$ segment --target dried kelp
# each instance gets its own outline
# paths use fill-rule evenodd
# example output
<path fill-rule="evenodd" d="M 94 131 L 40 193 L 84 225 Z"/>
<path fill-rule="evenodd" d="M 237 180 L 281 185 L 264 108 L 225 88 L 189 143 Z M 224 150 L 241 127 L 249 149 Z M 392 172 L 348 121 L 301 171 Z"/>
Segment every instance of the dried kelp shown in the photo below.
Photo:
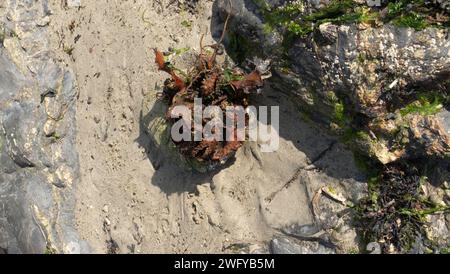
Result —
<path fill-rule="evenodd" d="M 195 99 L 202 99 L 201 111 L 210 106 L 217 106 L 222 110 L 224 123 L 221 136 L 237 136 L 236 127 L 225 125 L 227 107 L 241 107 L 246 108 L 249 104 L 250 94 L 257 94 L 263 85 L 263 77 L 257 69 L 248 74 L 238 67 L 231 67 L 223 63 L 218 63 L 216 59 L 221 49 L 222 36 L 218 43 L 213 45 L 203 46 L 203 36 L 200 42 L 200 53 L 196 53 L 196 60 L 188 72 L 180 72 L 174 65 L 167 61 L 165 54 L 154 48 L 155 62 L 160 70 L 170 74 L 171 78 L 165 80 L 163 91 L 159 96 L 168 106 L 167 121 L 171 124 L 178 122 L 182 117 L 172 118 L 171 113 L 175 106 L 186 106 L 192 113 L 192 124 L 194 120 L 194 105 Z M 235 138 L 231 140 L 210 140 L 194 141 L 196 127 L 191 124 L 191 141 L 184 141 L 177 142 L 173 141 L 183 155 L 189 159 L 193 159 L 198 162 L 208 164 L 214 164 L 223 163 L 232 156 L 243 145 L 243 140 Z M 201 122 L 203 127 L 211 120 L 204 117 Z M 248 116 L 246 115 L 246 126 L 248 127 Z M 226 29 L 227 23 L 224 28 L 224 34 Z"/>

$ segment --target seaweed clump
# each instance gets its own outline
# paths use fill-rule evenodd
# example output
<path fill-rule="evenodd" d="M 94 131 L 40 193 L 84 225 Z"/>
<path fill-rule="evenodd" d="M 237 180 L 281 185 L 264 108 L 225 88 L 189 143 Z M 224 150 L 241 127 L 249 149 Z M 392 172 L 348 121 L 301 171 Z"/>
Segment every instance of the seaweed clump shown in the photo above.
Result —
<path fill-rule="evenodd" d="M 242 136 L 238 138 L 236 126 L 238 115 L 237 111 L 232 114 L 231 120 L 235 122 L 233 126 L 222 121 L 227 121 L 226 115 L 230 115 L 229 109 L 244 109 L 249 106 L 250 94 L 258 94 L 263 85 L 263 74 L 255 68 L 252 72 L 247 74 L 239 68 L 222 63 L 217 63 L 216 58 L 221 50 L 220 46 L 223 36 L 217 44 L 204 46 L 201 38 L 200 45 L 200 53 L 196 54 L 196 62 L 187 73 L 182 72 L 167 61 L 163 53 L 158 50 L 154 49 L 156 63 L 159 69 L 168 73 L 172 76 L 165 81 L 163 91 L 159 96 L 168 106 L 166 117 L 167 121 L 172 125 L 181 121 L 185 123 L 192 123 L 186 127 L 190 129 L 190 140 L 172 140 L 181 154 L 191 161 L 193 160 L 201 165 L 214 166 L 225 163 L 243 144 Z M 217 134 L 223 138 L 204 138 L 200 141 L 195 138 L 199 130 L 195 125 L 195 102 L 201 99 L 201 113 L 212 107 L 218 108 L 223 112 L 209 118 L 203 117 L 200 122 L 202 125 L 201 134 L 208 123 L 217 118 L 223 122 L 211 130 L 212 134 Z M 181 117 L 172 118 L 172 110 L 178 106 L 186 106 L 191 112 L 191 119 L 185 120 Z M 245 124 L 248 128 L 248 116 L 244 111 Z M 225 35 L 227 22 L 223 30 Z"/>
<path fill-rule="evenodd" d="M 425 228 L 427 215 L 442 212 L 450 212 L 450 207 L 436 206 L 431 202 L 424 198 L 424 194 L 421 186 L 426 182 L 426 178 L 419 176 L 420 172 L 417 168 L 398 163 L 394 163 L 389 165 L 383 166 L 379 175 L 369 180 L 369 196 L 361 201 L 358 207 L 360 222 L 360 227 L 364 237 L 367 241 L 380 243 L 382 253 L 409 252 L 420 242 L 420 245 L 432 247 L 433 243 L 423 237 L 426 233 Z"/>
<path fill-rule="evenodd" d="M 396 1 L 392 1 L 388 3 L 385 9 L 384 21 L 391 21 L 396 25 L 402 27 L 409 27 L 417 30 L 421 30 L 431 26 L 445 27 L 446 28 L 450 27 L 450 22 L 448 8 L 442 8 L 437 1 L 415 0 L 398 0 Z"/>

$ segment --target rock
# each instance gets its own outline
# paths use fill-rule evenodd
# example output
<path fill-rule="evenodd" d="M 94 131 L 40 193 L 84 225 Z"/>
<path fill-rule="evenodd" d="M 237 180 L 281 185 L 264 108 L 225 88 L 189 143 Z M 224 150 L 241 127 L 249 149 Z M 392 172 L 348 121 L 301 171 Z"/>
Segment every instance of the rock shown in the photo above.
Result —
<path fill-rule="evenodd" d="M 450 75 L 450 42 L 447 31 L 441 28 L 429 27 L 419 31 L 410 28 L 400 27 L 390 23 L 382 24 L 347 23 L 337 24 L 330 22 L 319 24 L 309 33 L 303 36 L 293 34 L 287 29 L 273 22 L 272 14 L 289 4 L 296 5 L 289 1 L 257 1 L 235 0 L 231 11 L 227 0 L 216 0 L 215 20 L 217 31 L 212 33 L 218 34 L 226 15 L 231 12 L 232 16 L 225 40 L 228 53 L 240 64 L 255 57 L 273 60 L 271 85 L 282 92 L 290 94 L 293 100 L 309 119 L 339 134 L 345 132 L 353 149 L 363 153 L 384 164 L 400 160 L 407 161 L 420 158 L 449 163 L 450 143 L 450 133 L 448 129 L 448 112 L 436 104 L 436 110 L 443 109 L 439 114 L 425 115 L 422 110 L 416 110 L 408 105 L 419 98 L 417 90 L 434 91 L 443 98 L 447 98 L 448 84 L 446 80 Z M 304 16 L 324 9 L 331 1 L 307 1 L 297 8 Z M 449 174 L 444 172 L 440 174 L 449 179 Z M 443 170 L 449 165 L 441 167 L 431 166 Z"/>
<path fill-rule="evenodd" d="M 81 0 L 66 0 L 66 4 L 68 8 L 73 8 L 82 6 L 81 5 Z"/>
<path fill-rule="evenodd" d="M 0 248 L 8 253 L 43 253 L 50 248 L 58 253 L 74 253 L 89 252 L 90 248 L 79 236 L 74 223 L 74 187 L 79 179 L 79 170 L 78 159 L 75 147 L 75 107 L 73 103 L 75 98 L 74 79 L 73 73 L 56 62 L 48 46 L 47 35 L 48 16 L 49 12 L 47 0 L 41 1 L 31 1 L 20 0 L 8 2 L 0 8 L 0 34 L 4 47 L 0 46 L 0 194 Z M 51 96 L 40 96 L 50 90 L 54 91 Z"/>
<path fill-rule="evenodd" d="M 445 197 L 445 191 L 440 188 L 437 188 L 430 185 L 428 185 L 429 199 L 431 203 L 436 206 L 441 206 L 441 207 L 446 205 L 444 201 Z"/>
<path fill-rule="evenodd" d="M 280 236 L 274 238 L 270 243 L 270 250 L 271 254 L 334 254 L 335 252 L 334 250 L 326 247 L 322 245 L 317 242 L 311 241 L 296 241 L 291 238 Z"/>
<path fill-rule="evenodd" d="M 370 242 L 372 243 L 367 244 L 366 250 L 372 254 L 381 254 L 381 249 L 380 244 L 375 242 Z"/>
<path fill-rule="evenodd" d="M 356 229 L 348 224 L 344 224 L 332 231 L 331 236 L 332 242 L 338 247 L 340 252 L 347 254 L 350 253 L 357 252 L 359 249 L 358 245 L 360 241 L 359 236 L 357 233 Z"/>
<path fill-rule="evenodd" d="M 428 239 L 434 243 L 437 247 L 448 247 L 450 243 L 450 231 L 447 225 L 447 222 L 444 214 L 438 214 L 436 215 L 431 215 L 427 216 L 428 223 L 426 226 L 426 235 Z"/>
<path fill-rule="evenodd" d="M 446 121 L 441 118 L 437 119 L 433 117 L 423 117 L 419 115 L 414 115 L 410 120 L 409 124 L 410 126 L 410 130 L 414 147 L 418 152 L 413 153 L 419 156 L 426 155 L 431 155 L 439 157 L 444 157 L 450 150 L 450 138 L 449 131 L 443 127 L 445 126 L 441 123 Z"/>
<path fill-rule="evenodd" d="M 442 187 L 443 185 L 443 188 L 448 190 L 449 188 L 450 190 L 450 184 L 446 181 L 444 181 Z"/>
<path fill-rule="evenodd" d="M 299 237 L 303 237 L 307 238 L 308 237 L 312 237 L 320 232 L 321 232 L 321 228 L 314 224 L 309 224 L 300 226 L 296 224 L 285 228 L 281 230 L 287 234 Z"/>
<path fill-rule="evenodd" d="M 105 227 L 109 227 L 111 224 L 111 222 L 108 217 L 105 217 L 104 222 Z"/>
<path fill-rule="evenodd" d="M 105 213 L 108 213 L 109 212 L 109 208 L 108 205 L 104 205 L 103 209 L 101 210 Z"/>

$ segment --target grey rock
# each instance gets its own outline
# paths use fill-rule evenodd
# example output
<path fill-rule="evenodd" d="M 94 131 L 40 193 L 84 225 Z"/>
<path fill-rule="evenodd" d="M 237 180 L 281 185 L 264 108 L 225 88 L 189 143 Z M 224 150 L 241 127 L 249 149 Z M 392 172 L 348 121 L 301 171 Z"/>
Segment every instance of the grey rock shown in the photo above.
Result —
<path fill-rule="evenodd" d="M 81 0 L 67 0 L 67 7 L 72 8 L 80 7 L 81 5 Z"/>
<path fill-rule="evenodd" d="M 440 111 L 437 116 L 438 120 L 440 121 L 442 126 L 446 133 L 450 135 L 450 111 L 449 111 L 445 109 L 441 111 Z"/>
<path fill-rule="evenodd" d="M 314 241 L 297 241 L 291 238 L 280 236 L 274 238 L 270 243 L 270 250 L 272 254 L 334 254 L 335 252 L 334 250 L 326 247 Z"/>
<path fill-rule="evenodd" d="M 285 228 L 282 231 L 287 234 L 293 235 L 299 237 L 312 237 L 320 232 L 321 230 L 317 225 L 313 224 L 303 225 L 299 225 L 295 224 Z"/>
<path fill-rule="evenodd" d="M 78 157 L 75 148 L 75 104 L 74 74 L 55 61 L 48 46 L 47 29 L 49 11 L 47 1 L 34 1 L 18 0 L 7 2 L 0 11 L 0 29 L 4 30 L 0 50 L 0 204 L 0 249 L 7 253 L 42 253 L 46 252 L 69 253 L 80 253 L 89 252 L 89 246 L 81 240 L 74 226 L 74 208 L 75 204 L 74 193 L 79 177 Z M 54 90 L 54 95 L 41 98 L 42 94 L 49 89 Z M 51 135 L 56 132 L 61 139 L 57 143 Z"/>
<path fill-rule="evenodd" d="M 444 246 L 448 246 L 450 243 L 450 233 L 449 229 L 447 225 L 446 219 L 444 214 L 437 214 L 435 215 L 431 215 L 427 217 L 428 224 L 426 228 L 427 236 L 427 238 L 431 240 L 435 243 L 436 243 L 440 244 Z"/>
<path fill-rule="evenodd" d="M 379 243 L 375 242 L 370 242 L 372 243 L 367 244 L 366 250 L 371 254 L 381 254 L 381 247 Z"/>

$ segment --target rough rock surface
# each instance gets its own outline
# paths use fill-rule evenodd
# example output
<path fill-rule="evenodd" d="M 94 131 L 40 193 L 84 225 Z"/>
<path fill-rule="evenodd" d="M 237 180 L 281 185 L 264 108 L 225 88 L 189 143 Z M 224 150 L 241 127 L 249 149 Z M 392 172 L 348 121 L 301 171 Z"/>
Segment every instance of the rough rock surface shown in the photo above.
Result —
<path fill-rule="evenodd" d="M 279 90 L 291 93 L 299 103 L 300 110 L 307 114 L 309 118 L 339 133 L 351 130 L 359 132 L 352 143 L 357 145 L 359 150 L 371 156 L 383 164 L 391 163 L 399 159 L 405 160 L 416 159 L 421 157 L 438 158 L 448 163 L 448 155 L 450 148 L 448 131 L 441 130 L 444 122 L 434 116 L 420 118 L 400 112 L 402 108 L 416 99 L 416 91 L 440 92 L 443 97 L 447 96 L 450 73 L 450 63 L 448 29 L 429 27 L 420 31 L 391 24 L 372 26 L 362 23 L 333 24 L 329 22 L 318 25 L 315 30 L 305 37 L 286 37 L 286 29 L 274 27 L 267 30 L 268 21 L 264 12 L 264 2 L 273 11 L 284 5 L 288 5 L 294 1 L 265 1 L 237 0 L 233 2 L 232 18 L 226 43 L 230 51 L 238 49 L 245 52 L 245 57 L 256 56 L 273 61 L 273 70 Z M 216 5 L 216 20 L 219 27 L 230 10 L 229 0 L 217 0 Z M 296 1 L 304 3 L 304 15 L 327 6 L 325 1 L 317 8 L 318 1 Z M 288 48 L 282 43 L 289 39 Z"/>
<path fill-rule="evenodd" d="M 0 4 L 0 161 L 0 247 L 8 253 L 33 253 L 56 252 L 73 253 L 88 252 L 88 247 L 79 237 L 74 227 L 74 193 L 78 180 L 78 158 L 74 147 L 75 127 L 74 104 L 76 97 L 73 74 L 58 64 L 52 57 L 52 53 L 48 46 L 46 25 L 49 21 L 49 12 L 46 1 L 33 1 L 17 0 Z"/>
<path fill-rule="evenodd" d="M 333 249 L 328 249 L 317 242 L 304 242 L 300 244 L 296 244 L 293 239 L 289 239 L 285 237 L 275 237 L 271 242 L 270 246 L 272 254 L 334 254 Z"/>

